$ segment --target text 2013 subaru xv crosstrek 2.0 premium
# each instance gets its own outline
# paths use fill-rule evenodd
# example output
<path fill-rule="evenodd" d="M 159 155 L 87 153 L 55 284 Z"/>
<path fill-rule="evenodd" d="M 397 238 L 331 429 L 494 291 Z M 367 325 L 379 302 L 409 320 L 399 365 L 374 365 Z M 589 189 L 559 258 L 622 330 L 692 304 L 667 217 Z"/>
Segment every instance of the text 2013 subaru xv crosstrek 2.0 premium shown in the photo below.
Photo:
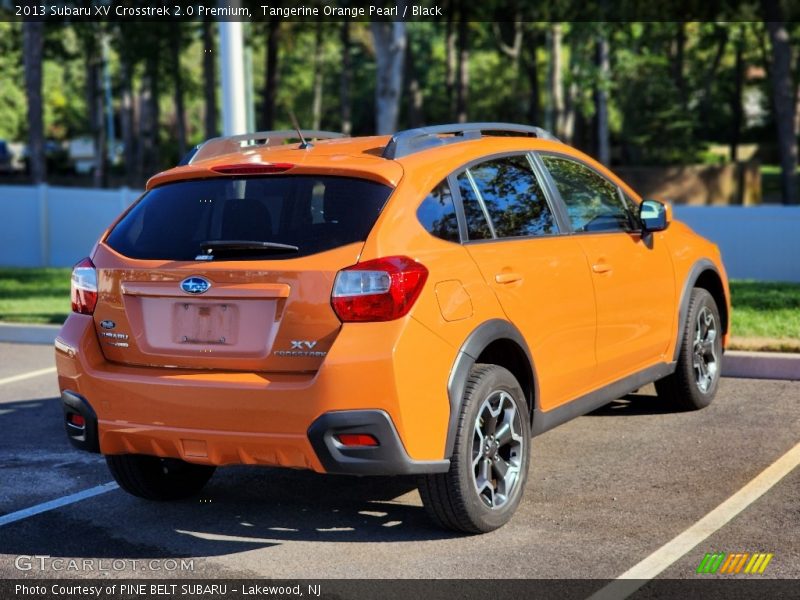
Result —
<path fill-rule="evenodd" d="M 657 201 L 644 201 L 611 171 L 538 128 L 494 122 L 427 127 L 384 137 L 346 138 L 327 132 L 271 132 L 208 140 L 179 166 L 152 177 L 143 196 L 115 222 L 73 272 L 71 313 L 55 343 L 67 434 L 76 447 L 103 454 L 120 487 L 144 499 L 167 500 L 198 493 L 218 465 L 269 465 L 355 475 L 417 475 L 422 499 L 431 517 L 443 527 L 469 532 L 486 532 L 507 523 L 519 503 L 528 477 L 530 438 L 655 380 L 658 393 L 679 408 L 696 409 L 710 404 L 718 385 L 730 311 L 727 280 L 717 247 L 671 218 L 670 209 Z"/>

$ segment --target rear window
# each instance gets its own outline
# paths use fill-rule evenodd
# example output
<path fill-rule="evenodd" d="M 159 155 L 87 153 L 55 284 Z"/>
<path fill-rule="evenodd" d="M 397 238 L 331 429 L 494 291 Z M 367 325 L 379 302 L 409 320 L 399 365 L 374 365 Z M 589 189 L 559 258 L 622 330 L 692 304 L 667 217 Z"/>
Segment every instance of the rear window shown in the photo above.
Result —
<path fill-rule="evenodd" d="M 350 178 L 322 176 L 271 176 L 265 177 L 210 179 L 168 184 L 148 192 L 114 228 L 106 240 L 109 246 L 123 255 L 137 259 L 192 261 L 204 254 L 202 246 L 209 242 L 248 241 L 290 245 L 298 248 L 297 252 L 252 252 L 220 256 L 219 260 L 282 259 L 310 255 L 365 240 L 392 191 L 390 187 L 370 181 Z"/>

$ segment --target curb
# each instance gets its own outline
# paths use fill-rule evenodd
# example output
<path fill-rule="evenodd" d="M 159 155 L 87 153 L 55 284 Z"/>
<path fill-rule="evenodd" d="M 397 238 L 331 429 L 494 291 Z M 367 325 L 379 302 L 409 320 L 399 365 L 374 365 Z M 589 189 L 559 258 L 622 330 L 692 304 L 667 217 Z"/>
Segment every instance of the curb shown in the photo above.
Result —
<path fill-rule="evenodd" d="M 778 353 L 739 351 L 729 351 L 724 354 L 722 373 L 724 377 L 783 380 L 800 380 L 800 353 Z"/>
<path fill-rule="evenodd" d="M 800 353 L 779 353 L 736 351 L 729 351 L 725 353 L 723 364 L 723 376 L 734 378 L 768 379 L 779 380 L 800 380 Z M 0 323 L 0 342 L 36 344 L 53 344 L 61 326 L 57 325 L 37 325 L 10 323 Z"/>
<path fill-rule="evenodd" d="M 60 325 L 41 325 L 10 323 L 0 323 L 0 342 L 22 343 L 29 344 L 45 344 L 52 345 L 61 327 Z"/>

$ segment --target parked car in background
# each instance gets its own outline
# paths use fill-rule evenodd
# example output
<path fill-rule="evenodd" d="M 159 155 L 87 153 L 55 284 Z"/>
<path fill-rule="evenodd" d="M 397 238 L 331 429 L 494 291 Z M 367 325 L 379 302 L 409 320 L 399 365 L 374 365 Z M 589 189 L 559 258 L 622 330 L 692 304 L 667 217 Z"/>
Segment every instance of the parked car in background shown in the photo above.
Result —
<path fill-rule="evenodd" d="M 93 173 L 97 163 L 94 139 L 90 137 L 80 137 L 70 140 L 67 144 L 66 154 L 69 162 L 75 173 L 79 175 L 87 175 Z M 110 160 L 110 165 L 118 165 L 122 157 L 124 145 L 120 142 L 116 142 L 111 149 L 109 154 Z"/>
<path fill-rule="evenodd" d="M 384 137 L 347 138 L 326 132 L 270 132 L 209 140 L 177 167 L 151 177 L 145 194 L 104 233 L 90 256 L 74 266 L 71 312 L 56 341 L 56 359 L 67 435 L 76 447 L 105 454 L 110 471 L 124 490 L 150 500 L 170 500 L 198 493 L 219 465 L 255 464 L 359 475 L 416 475 L 426 511 L 442 527 L 472 533 L 489 531 L 505 524 L 519 505 L 528 476 L 531 436 L 595 409 L 650 382 L 676 410 L 707 407 L 716 394 L 729 327 L 730 304 L 726 274 L 717 247 L 672 218 L 669 206 L 642 198 L 607 168 L 536 127 L 481 122 L 416 129 Z"/>
<path fill-rule="evenodd" d="M 8 173 L 12 172 L 13 168 L 13 157 L 8 143 L 4 140 L 0 140 L 0 173 Z"/>

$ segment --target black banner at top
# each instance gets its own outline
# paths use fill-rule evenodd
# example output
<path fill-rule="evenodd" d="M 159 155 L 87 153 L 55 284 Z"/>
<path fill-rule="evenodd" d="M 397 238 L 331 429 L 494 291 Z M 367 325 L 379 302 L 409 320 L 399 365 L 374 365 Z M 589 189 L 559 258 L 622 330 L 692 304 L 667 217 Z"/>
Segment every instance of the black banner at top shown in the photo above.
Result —
<path fill-rule="evenodd" d="M 180 21 L 225 20 L 247 22 L 264 22 L 272 20 L 296 21 L 391 20 L 414 21 L 529 22 L 566 21 L 578 22 L 697 21 L 764 21 L 763 8 L 766 4 L 774 5 L 783 21 L 800 21 L 800 2 L 783 0 L 526 0 L 482 0 L 478 2 L 463 0 L 206 0 L 0 0 L 0 20 L 14 20 L 68 22 Z"/>

